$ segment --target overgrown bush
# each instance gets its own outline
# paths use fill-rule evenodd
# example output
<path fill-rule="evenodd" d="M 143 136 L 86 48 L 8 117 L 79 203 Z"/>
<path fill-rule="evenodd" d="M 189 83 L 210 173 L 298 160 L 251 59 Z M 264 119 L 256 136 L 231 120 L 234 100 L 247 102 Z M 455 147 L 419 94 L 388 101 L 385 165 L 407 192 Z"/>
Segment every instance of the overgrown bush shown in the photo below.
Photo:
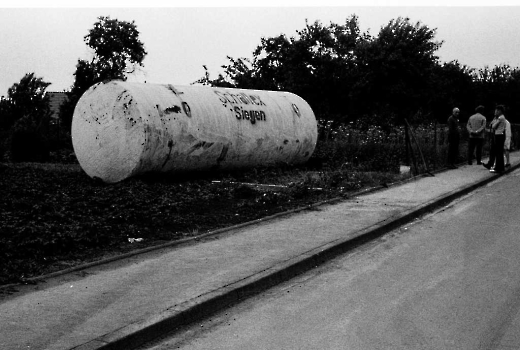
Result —
<path fill-rule="evenodd" d="M 331 121 L 320 120 L 318 124 L 319 138 L 316 150 L 309 162 L 310 166 L 317 168 L 323 167 L 331 170 L 347 168 L 359 171 L 370 171 L 395 173 L 399 171 L 401 165 L 408 165 L 413 167 L 413 173 L 418 174 L 442 168 L 446 165 L 448 143 L 447 136 L 447 126 L 442 124 L 428 123 L 413 125 L 409 128 L 409 142 L 407 147 L 405 126 L 369 126 L 365 124 L 354 125 L 354 123 L 336 125 Z M 460 139 L 458 163 L 467 161 L 467 150 L 468 134 L 464 123 L 460 123 Z M 489 142 L 485 142 L 482 155 L 487 155 L 489 151 Z M 512 124 L 514 145 L 516 126 Z"/>
<path fill-rule="evenodd" d="M 14 162 L 43 162 L 49 160 L 49 152 L 46 140 L 37 132 L 30 130 L 17 130 L 12 133 L 11 148 L 11 160 Z"/>
<path fill-rule="evenodd" d="M 49 160 L 49 144 L 44 132 L 35 123 L 30 116 L 25 116 L 16 122 L 10 130 L 9 143 L 10 159 L 14 162 L 44 162 Z"/>
<path fill-rule="evenodd" d="M 9 148 L 9 141 L 8 143 L 9 133 L 5 131 L 0 130 L 0 162 L 4 162 L 7 161 L 7 156 Z"/>
<path fill-rule="evenodd" d="M 398 173 L 401 162 L 405 152 L 404 143 L 401 145 L 399 138 L 403 139 L 402 130 L 398 128 L 390 129 L 376 126 L 366 127 L 357 127 L 352 123 L 334 127 L 331 122 L 319 121 L 319 138 L 316 149 L 310 161 L 310 165 L 319 164 L 328 169 L 355 169 L 361 171 L 374 171 Z"/>
<path fill-rule="evenodd" d="M 344 140 L 338 141 L 329 141 L 319 142 L 313 157 L 320 160 L 320 161 L 326 169 L 355 169 L 361 171 L 374 171 L 398 173 L 400 164 L 402 149 L 399 145 L 391 144 L 383 144 L 371 143 L 365 144 L 351 143 Z"/>

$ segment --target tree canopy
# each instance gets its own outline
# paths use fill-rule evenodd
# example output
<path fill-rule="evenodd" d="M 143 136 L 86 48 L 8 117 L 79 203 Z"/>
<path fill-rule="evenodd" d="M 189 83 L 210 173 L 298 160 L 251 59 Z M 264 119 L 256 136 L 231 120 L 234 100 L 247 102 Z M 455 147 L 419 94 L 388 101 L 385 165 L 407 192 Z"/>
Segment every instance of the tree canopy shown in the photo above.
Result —
<path fill-rule="evenodd" d="M 116 77 L 124 80 L 126 74 L 134 71 L 136 65 L 142 66 L 142 62 L 147 53 L 144 48 L 143 44 L 139 39 L 139 34 L 134 21 L 128 22 L 101 16 L 94 26 L 84 38 L 85 43 L 96 53 L 91 63 L 96 67 L 99 74 L 103 73 L 112 78 Z M 134 68 L 128 72 L 127 70 L 130 67 Z"/>
<path fill-rule="evenodd" d="M 302 97 L 311 105 L 317 117 L 338 122 L 361 121 L 365 123 L 402 123 L 404 119 L 436 119 L 444 122 L 454 105 L 464 109 L 468 117 L 477 105 L 486 104 L 490 114 L 495 104 L 506 104 L 513 110 L 520 110 L 520 103 L 514 97 L 520 94 L 520 70 L 505 66 L 477 71 L 456 61 L 441 63 L 436 53 L 444 42 L 435 40 L 436 30 L 420 22 L 411 22 L 409 18 L 399 17 L 382 26 L 376 36 L 361 32 L 357 15 L 350 15 L 342 25 L 333 23 L 324 26 L 319 20 L 311 24 L 307 22 L 302 30 L 297 30 L 294 36 L 281 35 L 262 39 L 250 58 L 228 58 L 229 64 L 222 66 L 225 71 L 212 80 L 206 67 L 204 77 L 195 82 L 216 86 L 290 91 Z"/>
<path fill-rule="evenodd" d="M 313 107 L 327 113 L 339 114 L 345 110 L 345 96 L 349 94 L 351 77 L 356 64 L 357 49 L 361 42 L 368 40 L 369 34 L 360 32 L 357 16 L 353 15 L 341 25 L 331 23 L 326 26 L 317 20 L 310 25 L 307 21 L 304 29 L 298 31 L 296 36 L 288 37 L 284 34 L 270 38 L 261 37 L 261 42 L 253 52 L 253 59 L 228 57 L 230 64 L 224 66 L 224 75 L 220 74 L 218 78 L 214 80 L 210 79 L 206 68 L 206 76 L 196 82 L 216 86 L 220 86 L 291 91 L 306 99 Z"/>
<path fill-rule="evenodd" d="M 434 88 L 431 81 L 433 70 L 438 62 L 438 57 L 434 54 L 443 43 L 434 41 L 435 30 L 419 22 L 412 24 L 409 18 L 400 18 L 392 20 L 380 30 L 378 36 L 364 42 L 358 50 L 358 74 L 355 84 L 356 101 L 362 101 L 364 106 L 371 105 L 372 112 L 380 114 L 387 113 L 403 118 L 409 117 L 421 109 L 430 106 L 429 98 Z"/>
<path fill-rule="evenodd" d="M 60 118 L 66 126 L 70 128 L 74 108 L 81 95 L 91 86 L 102 81 L 117 79 L 126 80 L 128 75 L 134 72 L 138 67 L 143 66 L 143 61 L 147 53 L 145 50 L 144 45 L 139 39 L 139 33 L 134 21 L 130 22 L 122 21 L 108 17 L 100 16 L 94 26 L 84 38 L 85 43 L 93 50 L 93 57 L 90 61 L 79 59 L 74 73 L 75 79 L 74 83 L 68 96 L 70 101 L 63 105 L 60 114 Z"/>
<path fill-rule="evenodd" d="M 25 74 L 18 83 L 13 84 L 8 90 L 7 98 L 0 100 L 0 126 L 3 130 L 7 130 L 17 121 L 25 117 L 31 120 L 31 122 L 38 126 L 42 123 L 49 113 L 48 98 L 45 94 L 46 89 L 51 83 L 45 81 L 40 77 L 36 77 L 34 72 Z"/>
<path fill-rule="evenodd" d="M 27 73 L 19 82 L 14 84 L 9 88 L 7 98 L 0 99 L 0 159 L 2 159 L 5 151 L 9 149 L 11 161 L 42 161 L 47 159 L 49 150 L 47 139 L 50 114 L 48 97 L 45 92 L 50 83 L 45 81 L 40 77 L 36 77 L 34 73 Z"/>

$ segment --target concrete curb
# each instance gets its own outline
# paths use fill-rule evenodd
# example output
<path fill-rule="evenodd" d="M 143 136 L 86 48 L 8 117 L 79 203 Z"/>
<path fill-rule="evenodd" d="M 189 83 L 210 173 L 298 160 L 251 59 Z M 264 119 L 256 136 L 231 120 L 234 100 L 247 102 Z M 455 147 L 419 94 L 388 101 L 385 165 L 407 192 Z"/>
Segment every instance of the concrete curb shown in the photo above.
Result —
<path fill-rule="evenodd" d="M 495 180 L 500 177 L 520 167 L 520 163 L 502 173 L 493 175 L 486 179 L 458 189 L 418 206 L 388 218 L 369 227 L 360 230 L 352 237 L 336 240 L 315 248 L 282 263 L 238 281 L 194 298 L 181 304 L 173 306 L 162 312 L 149 318 L 140 320 L 81 345 L 72 349 L 78 350 L 104 350 L 131 349 L 152 340 L 165 333 L 210 316 L 220 310 L 235 303 L 262 292 L 276 285 L 318 266 L 339 255 L 349 251 L 358 246 L 379 237 L 392 230 L 412 221 L 416 218 L 443 206 L 468 193 Z"/>

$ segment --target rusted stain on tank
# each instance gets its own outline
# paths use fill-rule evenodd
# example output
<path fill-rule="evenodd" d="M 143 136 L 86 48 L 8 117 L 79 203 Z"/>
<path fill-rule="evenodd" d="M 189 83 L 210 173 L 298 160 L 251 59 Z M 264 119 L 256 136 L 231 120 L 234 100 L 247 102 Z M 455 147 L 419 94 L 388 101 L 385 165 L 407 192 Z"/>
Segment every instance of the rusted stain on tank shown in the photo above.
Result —
<path fill-rule="evenodd" d="M 157 110 L 160 118 L 164 118 L 163 117 L 168 115 L 174 113 L 178 114 L 182 112 L 182 108 L 180 106 L 176 105 L 171 106 L 164 109 L 162 109 L 160 105 L 156 105 L 155 107 Z"/>
<path fill-rule="evenodd" d="M 165 167 L 172 158 L 173 149 L 175 144 L 170 138 L 167 143 L 164 142 L 167 137 L 163 129 L 158 128 L 152 124 L 153 125 L 145 125 L 143 130 L 144 134 L 145 142 L 142 149 L 142 155 L 140 158 L 139 165 L 136 169 L 137 173 L 142 169 L 150 169 L 150 171 L 159 171 Z M 167 146 L 167 151 L 166 158 L 164 158 L 165 150 Z"/>
<path fill-rule="evenodd" d="M 178 135 L 178 144 L 186 145 L 190 145 L 194 143 L 194 142 L 198 142 L 198 140 L 195 136 L 190 133 L 186 133 L 182 132 Z"/>
<path fill-rule="evenodd" d="M 137 122 L 138 121 L 133 118 L 134 117 L 129 117 L 127 120 L 127 124 L 126 122 L 125 127 L 127 130 L 135 126 Z"/>
<path fill-rule="evenodd" d="M 172 140 L 169 140 L 168 144 L 167 145 L 169 149 L 169 151 L 164 162 L 161 167 L 162 169 L 166 165 L 169 160 L 171 156 L 172 150 L 174 144 Z"/>
<path fill-rule="evenodd" d="M 200 141 L 191 147 L 191 151 L 189 153 L 193 152 L 193 151 L 198 149 L 200 148 L 204 149 L 208 149 L 210 147 L 215 143 L 212 142 Z"/>
<path fill-rule="evenodd" d="M 133 100 L 131 97 L 130 100 L 127 102 L 123 103 L 123 107 L 125 111 L 129 108 L 133 101 Z"/>
<path fill-rule="evenodd" d="M 116 101 L 120 101 L 123 97 L 128 91 L 126 90 L 124 90 L 117 96 Z"/>
<path fill-rule="evenodd" d="M 187 156 L 194 156 L 198 157 L 202 155 L 208 149 L 212 146 L 213 146 L 214 142 L 209 142 L 197 140 L 194 144 L 191 144 L 187 150 Z"/>
<path fill-rule="evenodd" d="M 167 88 L 171 91 L 176 95 L 184 94 L 183 93 L 182 91 L 178 91 L 173 85 L 169 84 L 168 83 Z"/>
<path fill-rule="evenodd" d="M 153 132 L 151 126 L 146 124 L 143 127 L 143 131 L 145 138 L 145 146 L 143 149 L 143 151 L 147 151 L 150 147 L 150 142 L 149 144 L 150 136 Z"/>
<path fill-rule="evenodd" d="M 163 113 L 165 114 L 176 113 L 181 113 L 181 107 L 174 105 L 175 106 L 168 107 L 165 109 Z"/>
<path fill-rule="evenodd" d="M 228 144 L 224 144 L 223 143 L 221 152 L 220 154 L 216 161 L 217 165 L 218 165 L 225 160 L 229 149 L 229 145 Z"/>

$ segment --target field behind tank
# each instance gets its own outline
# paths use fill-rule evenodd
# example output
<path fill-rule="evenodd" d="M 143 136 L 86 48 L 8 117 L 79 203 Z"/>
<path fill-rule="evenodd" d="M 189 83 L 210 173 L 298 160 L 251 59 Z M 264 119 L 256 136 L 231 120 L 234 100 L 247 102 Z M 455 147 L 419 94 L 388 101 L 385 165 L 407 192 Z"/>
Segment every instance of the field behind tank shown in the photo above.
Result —
<path fill-rule="evenodd" d="M 105 184 L 89 178 L 77 164 L 37 163 L 0 163 L 0 284 L 22 282 L 28 278 L 64 269 L 138 249 L 200 235 L 209 231 L 246 222 L 329 199 L 348 196 L 358 191 L 399 181 L 410 176 L 399 171 L 406 154 L 402 130 L 390 133 L 377 128 L 371 128 L 362 132 L 346 128 L 325 131 L 312 158 L 307 164 L 296 167 L 258 168 L 234 172 L 191 175 L 175 178 L 153 175 L 134 178 L 115 184 Z M 427 166 L 431 169 L 444 156 L 445 146 L 440 145 L 434 150 L 422 147 Z M 420 134 L 425 144 L 434 138 L 426 127 Z"/>

